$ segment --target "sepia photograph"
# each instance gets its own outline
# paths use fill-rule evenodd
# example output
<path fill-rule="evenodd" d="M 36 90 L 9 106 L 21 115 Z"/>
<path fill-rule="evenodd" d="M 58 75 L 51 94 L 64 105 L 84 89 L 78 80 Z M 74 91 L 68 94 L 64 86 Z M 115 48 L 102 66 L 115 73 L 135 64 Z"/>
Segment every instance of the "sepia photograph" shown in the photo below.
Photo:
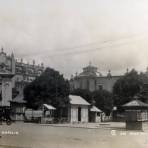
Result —
<path fill-rule="evenodd" d="M 0 148 L 148 148 L 148 0 L 0 0 Z"/>

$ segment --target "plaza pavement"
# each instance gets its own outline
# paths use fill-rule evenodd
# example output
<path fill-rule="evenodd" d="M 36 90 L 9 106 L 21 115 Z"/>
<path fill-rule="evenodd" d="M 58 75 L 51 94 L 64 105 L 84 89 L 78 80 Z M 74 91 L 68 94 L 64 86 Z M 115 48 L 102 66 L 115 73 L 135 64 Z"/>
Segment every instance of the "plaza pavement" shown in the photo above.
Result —
<path fill-rule="evenodd" d="M 113 127 L 120 128 L 124 128 L 125 127 L 125 123 L 119 122 L 121 123 L 117 122 L 119 123 L 115 122 L 104 122 L 100 123 L 66 123 L 62 124 L 64 123 L 60 124 L 40 124 L 46 126 L 61 127 L 77 128 L 83 128 L 90 129 L 94 129 L 105 128 L 103 129 L 108 128 L 115 128 Z"/>
<path fill-rule="evenodd" d="M 148 130 L 143 131 L 145 132 L 137 131 L 126 131 L 125 128 L 125 123 L 106 122 L 108 123 L 92 124 L 94 123 L 84 124 L 44 124 L 22 123 L 14 123 L 10 126 L 5 125 L 7 124 L 0 125 L 0 133 L 2 137 L 0 139 L 0 148 L 148 148 Z M 148 127 L 148 123 L 144 123 L 145 125 L 143 126 Z"/>

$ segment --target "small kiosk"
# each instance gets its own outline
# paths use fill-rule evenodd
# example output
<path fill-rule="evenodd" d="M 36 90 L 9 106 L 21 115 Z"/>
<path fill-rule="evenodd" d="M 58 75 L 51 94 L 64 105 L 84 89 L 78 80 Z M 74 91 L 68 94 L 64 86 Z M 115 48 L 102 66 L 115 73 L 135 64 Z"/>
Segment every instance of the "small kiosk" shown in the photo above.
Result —
<path fill-rule="evenodd" d="M 125 110 L 126 124 L 126 129 L 129 130 L 143 130 L 142 126 L 142 122 L 144 121 L 148 121 L 148 104 L 145 103 L 137 99 L 133 100 L 132 101 L 127 103 L 122 106 Z"/>
<path fill-rule="evenodd" d="M 70 103 L 69 102 L 68 113 L 68 121 L 72 123 L 87 123 L 89 120 L 89 107 L 90 105 L 86 100 L 79 96 L 73 95 L 69 95 Z"/>
<path fill-rule="evenodd" d="M 38 110 L 28 109 L 25 110 L 25 121 L 27 122 L 31 122 L 46 123 L 53 123 L 54 115 L 54 110 L 55 110 L 57 109 L 52 106 L 48 104 L 43 104 Z"/>
<path fill-rule="evenodd" d="M 57 109 L 51 105 L 47 104 L 43 104 L 42 108 L 43 114 L 43 116 L 41 122 L 44 123 L 53 123 L 54 117 L 54 111 Z"/>
<path fill-rule="evenodd" d="M 97 122 L 101 122 L 101 117 L 103 112 L 95 106 L 92 106 L 90 109 L 90 122 L 95 122 L 93 123 Z"/>

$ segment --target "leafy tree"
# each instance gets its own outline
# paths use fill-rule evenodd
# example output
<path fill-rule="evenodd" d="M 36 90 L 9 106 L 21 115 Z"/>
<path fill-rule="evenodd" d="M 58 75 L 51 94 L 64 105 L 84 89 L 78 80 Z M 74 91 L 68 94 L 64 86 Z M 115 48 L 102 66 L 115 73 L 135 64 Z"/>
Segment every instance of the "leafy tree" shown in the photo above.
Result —
<path fill-rule="evenodd" d="M 93 94 L 93 98 L 95 102 L 95 105 L 100 109 L 103 111 L 108 115 L 109 115 L 112 110 L 113 106 L 113 97 L 112 93 L 109 92 L 105 90 L 96 90 L 98 91 L 94 91 Z"/>
<path fill-rule="evenodd" d="M 80 96 L 90 103 L 92 102 L 92 100 L 93 92 L 88 91 L 90 90 L 82 89 L 75 89 L 75 91 L 74 89 L 72 93 L 71 91 L 71 94 Z"/>
<path fill-rule="evenodd" d="M 128 73 L 127 73 L 122 77 L 118 80 L 117 81 L 114 85 L 113 89 L 114 99 L 114 104 L 117 106 L 123 105 L 125 103 L 133 99 L 133 97 L 139 93 L 140 93 L 142 85 L 143 85 L 140 77 L 137 72 L 137 71 L 133 70 L 135 69 L 132 70 Z"/>
<path fill-rule="evenodd" d="M 28 85 L 25 87 L 24 92 L 24 98 L 27 102 L 27 106 L 31 108 L 37 109 L 39 107 L 44 103 L 50 104 L 57 108 L 57 110 L 61 111 L 60 110 L 60 109 L 65 107 L 69 102 L 68 96 L 69 94 L 69 84 L 68 80 L 65 80 L 63 76 L 59 72 L 54 70 L 55 69 L 47 68 L 41 75 Z"/>

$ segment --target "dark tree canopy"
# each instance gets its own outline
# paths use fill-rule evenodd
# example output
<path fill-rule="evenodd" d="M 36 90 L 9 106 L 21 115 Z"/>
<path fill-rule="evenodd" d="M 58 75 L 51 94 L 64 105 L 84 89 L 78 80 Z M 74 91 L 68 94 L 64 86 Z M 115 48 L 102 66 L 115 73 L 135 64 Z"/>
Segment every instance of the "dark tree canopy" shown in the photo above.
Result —
<path fill-rule="evenodd" d="M 105 90 L 97 90 L 99 91 L 94 91 L 93 94 L 93 98 L 95 101 L 95 105 L 100 109 L 103 111 L 108 115 L 109 115 L 113 108 L 113 97 L 112 93 L 109 92 Z"/>
<path fill-rule="evenodd" d="M 127 73 L 116 82 L 113 88 L 114 100 L 114 104 L 118 106 L 119 106 L 131 100 L 136 95 L 140 93 L 142 85 L 143 85 L 139 75 L 134 69 L 132 70 L 128 73 Z"/>
<path fill-rule="evenodd" d="M 93 93 L 88 90 L 84 89 L 76 89 L 72 92 L 71 93 L 71 94 L 80 96 L 90 103 L 92 102 L 92 95 Z"/>
<path fill-rule="evenodd" d="M 110 113 L 113 107 L 113 98 L 112 93 L 109 92 L 105 90 L 99 90 L 92 92 L 88 91 L 90 90 L 77 89 L 73 91 L 72 94 L 81 96 L 82 97 L 86 100 L 91 104 L 94 105 L 103 111 L 108 114 Z"/>
<path fill-rule="evenodd" d="M 69 94 L 69 84 L 68 80 L 65 80 L 63 76 L 59 72 L 54 70 L 55 69 L 47 68 L 41 75 L 28 85 L 25 87 L 24 92 L 24 97 L 27 102 L 27 106 L 33 108 L 37 108 L 44 103 L 50 104 L 56 107 L 56 108 L 65 107 L 69 102 L 68 96 Z"/>

